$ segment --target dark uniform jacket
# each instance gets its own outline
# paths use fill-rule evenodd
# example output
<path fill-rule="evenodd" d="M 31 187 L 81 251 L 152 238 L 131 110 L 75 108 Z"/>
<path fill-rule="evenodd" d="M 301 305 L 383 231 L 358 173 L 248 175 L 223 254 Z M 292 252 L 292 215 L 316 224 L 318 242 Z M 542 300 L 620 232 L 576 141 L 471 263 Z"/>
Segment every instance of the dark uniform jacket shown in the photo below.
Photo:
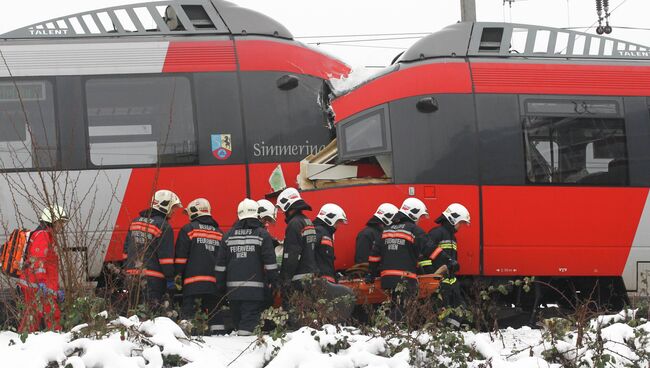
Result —
<path fill-rule="evenodd" d="M 276 285 L 278 268 L 276 261 L 272 238 L 259 220 L 255 219 L 245 219 L 237 222 L 229 232 L 225 235 L 218 254 L 216 267 L 218 284 L 223 288 L 224 282 L 228 289 L 228 298 L 232 300 L 263 301 L 265 297 L 265 286 L 269 284 Z"/>
<path fill-rule="evenodd" d="M 285 234 L 283 256 L 281 271 L 281 279 L 284 284 L 293 281 L 299 281 L 305 278 L 312 277 L 318 272 L 314 256 L 316 240 L 316 231 L 311 221 L 302 213 L 301 209 L 310 207 L 302 201 L 298 201 L 292 205 L 291 209 L 296 211 L 284 219 L 287 224 Z"/>
<path fill-rule="evenodd" d="M 457 261 L 457 242 L 455 234 L 456 230 L 452 224 L 445 218 L 439 220 L 440 226 L 432 228 L 428 234 L 434 244 L 441 248 L 446 255 L 452 260 Z M 444 264 L 443 260 L 432 260 L 432 267 L 438 266 L 433 271 Z"/>
<path fill-rule="evenodd" d="M 200 216 L 184 226 L 180 231 L 176 242 L 175 259 L 175 264 L 176 274 L 181 276 L 183 281 L 183 295 L 216 294 L 217 290 L 216 285 L 216 276 L 215 269 L 217 254 L 222 240 L 223 234 L 215 220 L 210 216 Z"/>
<path fill-rule="evenodd" d="M 457 271 L 457 243 L 455 234 L 457 229 L 443 216 L 442 216 L 435 221 L 441 225 L 432 229 L 431 229 L 428 234 L 434 244 L 440 248 L 447 257 L 446 258 L 453 260 L 456 267 L 452 268 L 450 267 L 448 276 L 443 282 L 448 284 L 452 284 L 456 282 L 455 273 Z M 446 259 L 438 256 L 437 258 L 420 262 L 420 264 L 424 273 L 433 273 L 439 268 L 446 263 Z"/>
<path fill-rule="evenodd" d="M 366 226 L 358 233 L 356 240 L 355 264 L 363 263 L 367 263 L 374 243 L 380 241 L 383 230 L 383 223 L 374 216 L 367 222 Z"/>
<path fill-rule="evenodd" d="M 316 232 L 315 260 L 319 271 L 317 275 L 330 282 L 335 283 L 337 282 L 334 264 L 335 259 L 334 246 L 334 236 L 335 228 L 328 225 L 323 221 L 316 217 L 313 222 Z"/>
<path fill-rule="evenodd" d="M 428 235 L 439 248 L 443 250 L 443 254 L 453 261 L 453 267 L 448 264 L 449 269 L 447 277 L 442 280 L 440 288 L 440 292 L 445 306 L 449 306 L 454 308 L 465 304 L 465 299 L 457 281 L 455 274 L 459 269 L 457 261 L 457 254 L 456 229 L 444 216 L 440 216 L 436 221 L 440 226 L 433 228 Z M 440 267 L 445 264 L 445 260 L 439 257 L 430 261 L 431 265 L 422 267 L 423 271 L 427 273 L 433 273 Z"/>
<path fill-rule="evenodd" d="M 124 244 L 124 252 L 127 256 L 125 266 L 127 273 L 131 275 L 143 274 L 147 277 L 149 286 L 164 290 L 166 286 L 166 280 L 174 280 L 174 237 L 173 230 L 166 220 L 166 215 L 154 209 L 149 209 L 141 212 L 139 217 L 135 218 L 131 223 Z"/>
<path fill-rule="evenodd" d="M 369 269 L 373 276 L 381 275 L 382 289 L 394 289 L 403 279 L 412 285 L 417 284 L 417 264 L 421 254 L 428 258 L 441 256 L 442 250 L 436 247 L 424 231 L 404 214 L 398 212 L 393 220 L 394 224 L 385 228 L 382 234 L 382 241 L 376 243 L 369 259 Z"/>

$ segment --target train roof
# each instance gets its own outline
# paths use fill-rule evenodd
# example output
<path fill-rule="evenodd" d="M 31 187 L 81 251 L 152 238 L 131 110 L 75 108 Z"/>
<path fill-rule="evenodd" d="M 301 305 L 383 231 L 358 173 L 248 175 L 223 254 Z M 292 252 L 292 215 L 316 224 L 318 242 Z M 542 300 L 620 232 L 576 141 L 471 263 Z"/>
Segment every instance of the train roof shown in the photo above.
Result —
<path fill-rule="evenodd" d="M 56 18 L 34 24 L 11 31 L 0 36 L 3 39 L 52 39 L 133 36 L 147 36 L 172 35 L 176 36 L 205 35 L 262 35 L 290 39 L 294 38 L 286 27 L 268 16 L 223 0 L 174 0 L 142 3 L 99 9 Z"/>
<path fill-rule="evenodd" d="M 520 24 L 479 22 L 461 22 L 449 26 L 419 40 L 401 55 L 398 62 L 412 62 L 430 58 L 447 57 L 486 57 L 554 58 L 619 59 L 650 60 L 650 47 L 603 36 L 596 35 L 575 31 L 541 26 Z"/>

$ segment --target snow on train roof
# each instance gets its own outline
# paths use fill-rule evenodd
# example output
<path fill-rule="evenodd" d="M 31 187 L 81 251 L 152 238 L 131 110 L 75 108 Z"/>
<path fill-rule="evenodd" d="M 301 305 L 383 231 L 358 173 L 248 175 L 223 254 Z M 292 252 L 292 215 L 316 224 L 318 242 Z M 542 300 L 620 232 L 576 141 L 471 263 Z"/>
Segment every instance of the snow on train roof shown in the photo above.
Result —
<path fill-rule="evenodd" d="M 90 37 L 181 35 L 231 34 L 242 35 L 264 35 L 290 39 L 294 38 L 286 27 L 268 16 L 223 0 L 177 0 L 175 1 L 162 1 L 133 4 L 84 12 L 48 20 L 11 31 L 0 36 L 5 39 L 45 39 Z"/>
<path fill-rule="evenodd" d="M 398 62 L 409 62 L 438 57 L 474 57 L 478 56 L 499 57 L 525 57 L 574 58 L 592 58 L 650 60 L 650 47 L 602 36 L 563 29 L 531 25 L 505 23 L 471 22 L 464 22 L 454 24 L 421 39 L 412 46 L 399 58 Z"/>

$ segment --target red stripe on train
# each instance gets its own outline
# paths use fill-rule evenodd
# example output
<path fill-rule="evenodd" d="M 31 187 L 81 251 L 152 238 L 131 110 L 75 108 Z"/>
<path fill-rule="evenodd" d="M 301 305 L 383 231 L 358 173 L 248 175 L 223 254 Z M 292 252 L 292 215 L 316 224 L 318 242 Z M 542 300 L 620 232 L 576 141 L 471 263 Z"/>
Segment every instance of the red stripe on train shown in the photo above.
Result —
<path fill-rule="evenodd" d="M 349 75 L 350 67 L 335 59 L 298 43 L 294 44 L 276 41 L 252 40 L 236 40 L 236 47 L 241 71 L 283 71 L 310 75 L 324 79 L 338 78 Z"/>
<path fill-rule="evenodd" d="M 229 40 L 222 41 L 184 41 L 170 42 L 162 72 L 194 72 L 237 71 L 237 58 L 238 56 L 241 71 L 280 71 L 311 75 L 322 79 L 339 78 L 348 75 L 350 71 L 349 67 L 336 59 L 297 43 L 293 44 L 286 42 L 258 40 L 237 40 L 235 53 L 235 44 Z"/>
<path fill-rule="evenodd" d="M 190 41 L 170 42 L 164 64 L 163 68 L 163 72 L 193 72 L 236 71 L 237 68 L 235 52 L 233 42 L 228 40 L 222 41 L 202 41 L 198 42 Z"/>
<path fill-rule="evenodd" d="M 472 88 L 468 64 L 461 62 L 432 63 L 408 68 L 391 73 L 369 82 L 334 100 L 332 105 L 336 115 L 337 122 L 366 109 L 388 102 L 404 98 L 433 93 L 472 93 Z"/>
<path fill-rule="evenodd" d="M 590 95 L 646 96 L 650 95 L 650 66 L 628 66 L 557 64 L 492 63 L 480 63 L 471 63 L 471 67 L 476 93 L 512 93 Z"/>

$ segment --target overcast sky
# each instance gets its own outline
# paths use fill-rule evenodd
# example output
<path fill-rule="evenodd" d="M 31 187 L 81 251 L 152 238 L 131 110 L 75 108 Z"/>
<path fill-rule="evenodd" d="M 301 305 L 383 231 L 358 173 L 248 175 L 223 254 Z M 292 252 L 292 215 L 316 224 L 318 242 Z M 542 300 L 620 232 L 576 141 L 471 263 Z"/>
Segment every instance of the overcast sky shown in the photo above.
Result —
<path fill-rule="evenodd" d="M 460 20 L 460 0 L 233 0 L 239 5 L 260 11 L 283 23 L 296 37 L 346 35 L 385 34 L 420 32 L 432 32 Z M 511 6 L 502 0 L 476 0 L 478 21 L 511 21 L 517 23 L 534 24 L 558 27 L 588 27 L 597 20 L 594 0 L 514 0 Z M 0 27 L 0 34 L 20 27 L 58 17 L 100 8 L 142 2 L 130 0 L 4 0 L 4 14 Z M 381 36 L 375 37 L 357 36 L 344 38 L 299 38 L 306 43 L 322 42 L 318 47 L 342 59 L 354 67 L 377 66 L 386 66 L 395 55 L 415 42 L 417 38 L 395 40 L 363 41 L 372 38 L 393 38 L 401 36 Z M 610 0 L 611 9 L 618 7 L 611 16 L 611 23 L 614 28 L 613 37 L 650 46 L 650 31 L 630 30 L 621 29 L 616 26 L 649 28 L 650 0 Z M 335 44 L 322 43 L 342 40 L 355 41 Z M 420 35 L 406 35 L 400 37 L 420 37 Z M 588 32 L 596 33 L 593 26 Z"/>

